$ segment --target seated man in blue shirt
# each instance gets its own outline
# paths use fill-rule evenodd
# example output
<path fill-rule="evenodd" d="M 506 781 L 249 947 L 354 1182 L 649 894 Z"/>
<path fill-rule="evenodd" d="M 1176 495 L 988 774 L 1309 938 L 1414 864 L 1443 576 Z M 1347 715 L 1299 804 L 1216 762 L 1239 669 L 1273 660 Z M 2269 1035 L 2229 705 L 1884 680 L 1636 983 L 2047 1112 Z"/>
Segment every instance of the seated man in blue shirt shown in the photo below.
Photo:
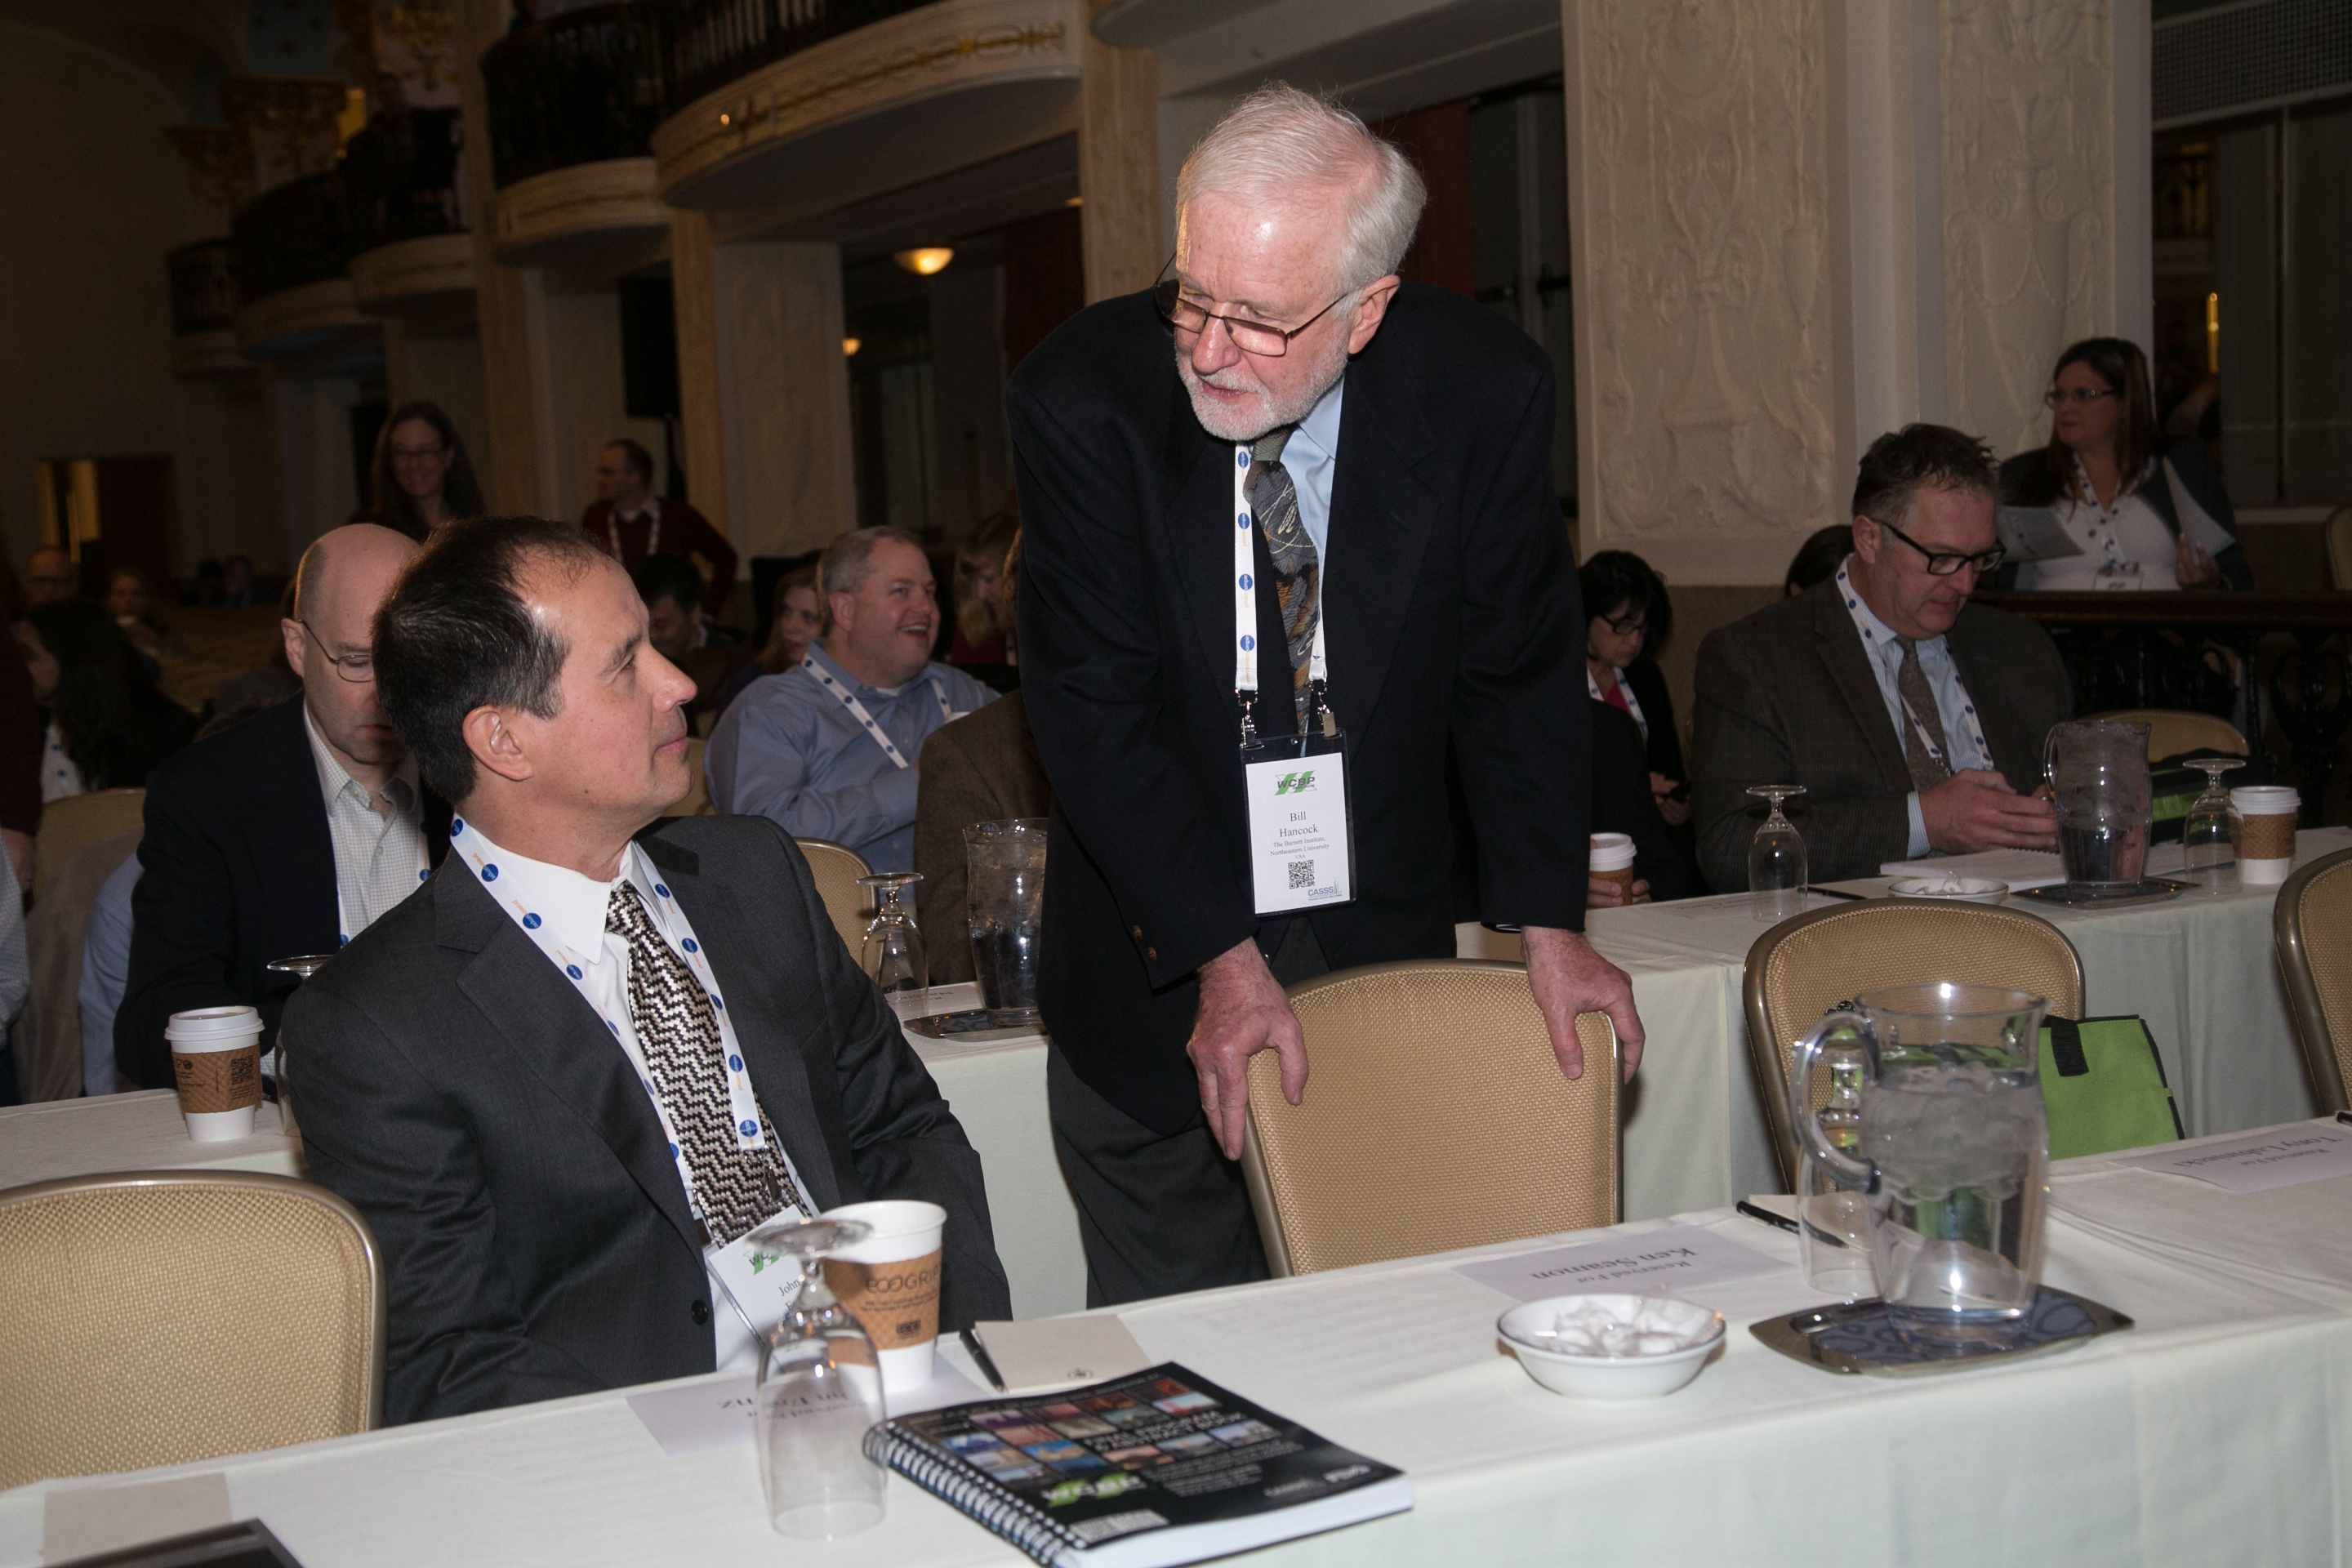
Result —
<path fill-rule="evenodd" d="M 869 527 L 842 534 L 827 547 L 818 568 L 825 632 L 800 668 L 751 687 L 728 709 L 709 739 L 705 765 L 711 797 L 720 814 L 767 816 L 796 838 L 827 839 L 856 849 L 876 871 L 911 870 L 919 753 L 924 741 L 943 723 L 992 701 L 996 694 L 966 674 L 929 659 L 940 619 L 933 574 L 919 542 L 899 529 Z"/>

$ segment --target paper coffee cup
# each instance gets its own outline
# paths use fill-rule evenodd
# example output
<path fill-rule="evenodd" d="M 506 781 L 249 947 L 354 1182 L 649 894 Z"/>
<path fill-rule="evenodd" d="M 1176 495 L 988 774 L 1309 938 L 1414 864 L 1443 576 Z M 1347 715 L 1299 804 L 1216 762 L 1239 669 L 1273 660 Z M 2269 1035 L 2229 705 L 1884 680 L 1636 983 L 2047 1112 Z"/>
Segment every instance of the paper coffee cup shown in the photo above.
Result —
<path fill-rule="evenodd" d="M 1590 878 L 1615 882 L 1630 899 L 1636 874 L 1634 868 L 1635 849 L 1630 836 L 1618 833 L 1601 833 L 1591 836 L 1588 866 Z"/>
<path fill-rule="evenodd" d="M 873 1228 L 867 1239 L 832 1254 L 823 1263 L 827 1288 L 855 1315 L 878 1349 L 886 1400 L 930 1382 L 938 1328 L 945 1209 L 938 1205 L 920 1201 L 887 1200 L 847 1205 L 826 1211 L 822 1218 L 861 1220 Z"/>
<path fill-rule="evenodd" d="M 2237 843 L 2237 856 L 2242 882 L 2252 885 L 2281 884 L 2292 870 L 2300 804 L 2299 791 L 2290 786 L 2242 786 L 2230 791 L 2232 836 Z"/>
<path fill-rule="evenodd" d="M 176 1089 L 191 1139 L 197 1142 L 225 1141 L 251 1136 L 261 1091 L 258 1047 L 263 1026 L 257 1010 L 247 1005 L 182 1012 L 170 1016 L 165 1033 L 172 1050 Z"/>

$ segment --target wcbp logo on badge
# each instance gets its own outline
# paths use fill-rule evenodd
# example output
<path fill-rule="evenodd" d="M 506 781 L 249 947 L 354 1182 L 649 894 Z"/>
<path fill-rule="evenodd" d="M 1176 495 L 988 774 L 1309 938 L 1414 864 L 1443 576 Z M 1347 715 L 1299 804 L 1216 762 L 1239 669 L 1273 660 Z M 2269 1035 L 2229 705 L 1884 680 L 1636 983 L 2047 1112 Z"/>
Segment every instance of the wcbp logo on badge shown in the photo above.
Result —
<path fill-rule="evenodd" d="M 1315 773 L 1310 771 L 1282 775 L 1274 793 L 1277 796 L 1288 794 L 1305 793 L 1314 788 Z"/>

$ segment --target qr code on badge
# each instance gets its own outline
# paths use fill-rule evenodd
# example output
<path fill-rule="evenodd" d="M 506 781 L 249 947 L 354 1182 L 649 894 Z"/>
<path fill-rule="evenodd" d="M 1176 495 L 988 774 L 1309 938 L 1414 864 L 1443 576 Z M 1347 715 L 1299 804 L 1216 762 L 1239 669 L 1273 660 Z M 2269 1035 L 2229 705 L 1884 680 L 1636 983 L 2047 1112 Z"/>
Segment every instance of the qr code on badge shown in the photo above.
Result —
<path fill-rule="evenodd" d="M 1287 866 L 1288 888 L 1293 890 L 1310 889 L 1315 886 L 1315 861 L 1309 859 L 1289 862 Z"/>

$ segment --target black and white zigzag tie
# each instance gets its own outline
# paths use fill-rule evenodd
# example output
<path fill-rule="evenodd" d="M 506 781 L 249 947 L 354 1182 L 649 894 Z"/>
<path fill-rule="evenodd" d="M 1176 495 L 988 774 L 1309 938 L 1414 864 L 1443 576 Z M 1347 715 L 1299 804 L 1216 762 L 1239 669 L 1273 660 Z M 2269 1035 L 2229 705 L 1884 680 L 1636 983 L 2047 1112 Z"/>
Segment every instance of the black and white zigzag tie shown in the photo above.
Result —
<path fill-rule="evenodd" d="M 764 1148 L 742 1148 L 734 1125 L 722 1041 L 710 997 L 654 926 L 635 887 L 625 879 L 614 890 L 608 907 L 606 931 L 627 940 L 630 951 L 628 1002 L 642 1056 L 690 1173 L 695 1205 L 713 1242 L 728 1244 L 772 1216 L 782 1206 L 801 1203 L 763 1109 L 758 1115 Z"/>
<path fill-rule="evenodd" d="M 1294 479 L 1279 458 L 1295 426 L 1284 426 L 1259 438 L 1253 447 L 1253 461 L 1244 481 L 1254 520 L 1267 541 L 1293 679 L 1295 705 L 1303 715 L 1307 702 L 1312 647 L 1319 617 L 1319 563 L 1316 548 L 1300 518 Z"/>

